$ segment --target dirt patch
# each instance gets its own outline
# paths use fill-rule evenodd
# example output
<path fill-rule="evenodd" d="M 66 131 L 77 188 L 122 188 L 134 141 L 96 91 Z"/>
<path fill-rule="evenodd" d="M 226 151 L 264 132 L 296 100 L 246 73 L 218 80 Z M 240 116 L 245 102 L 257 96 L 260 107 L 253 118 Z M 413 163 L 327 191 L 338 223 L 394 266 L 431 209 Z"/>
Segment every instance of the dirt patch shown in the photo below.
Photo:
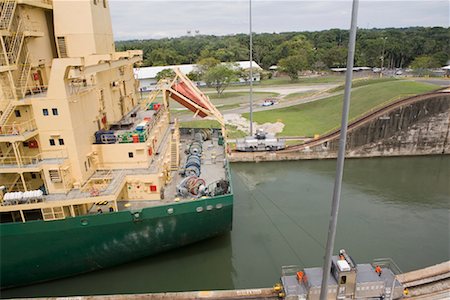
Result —
<path fill-rule="evenodd" d="M 224 114 L 224 118 L 226 123 L 235 126 L 240 130 L 248 133 L 250 130 L 250 125 L 248 120 L 240 115 L 241 114 Z M 281 122 L 258 124 L 254 122 L 253 123 L 253 127 L 256 131 L 256 129 L 261 129 L 268 133 L 273 134 L 277 134 L 282 132 L 285 125 Z"/>

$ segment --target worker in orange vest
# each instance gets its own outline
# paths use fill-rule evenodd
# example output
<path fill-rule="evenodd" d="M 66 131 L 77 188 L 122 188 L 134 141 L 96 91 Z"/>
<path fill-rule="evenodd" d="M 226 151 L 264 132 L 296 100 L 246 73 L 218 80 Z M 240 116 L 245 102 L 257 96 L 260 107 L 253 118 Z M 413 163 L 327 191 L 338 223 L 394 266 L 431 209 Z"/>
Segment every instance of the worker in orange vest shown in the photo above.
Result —
<path fill-rule="evenodd" d="M 381 276 L 382 271 L 381 267 L 377 265 L 375 269 L 375 272 L 379 275 L 377 276 Z"/>

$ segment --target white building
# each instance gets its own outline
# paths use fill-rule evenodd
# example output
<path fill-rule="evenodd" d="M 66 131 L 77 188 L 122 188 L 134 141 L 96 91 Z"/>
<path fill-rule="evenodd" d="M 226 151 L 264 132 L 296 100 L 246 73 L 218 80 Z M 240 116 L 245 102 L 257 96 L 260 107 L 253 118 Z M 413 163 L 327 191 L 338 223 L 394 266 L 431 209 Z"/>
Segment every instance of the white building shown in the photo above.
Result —
<path fill-rule="evenodd" d="M 136 77 L 140 83 L 140 91 L 148 91 L 153 90 L 157 82 L 156 77 L 159 72 L 166 69 L 170 69 L 179 68 L 181 72 L 185 74 L 189 74 L 190 72 L 198 70 L 196 64 L 186 64 L 182 65 L 177 65 L 161 66 L 149 67 L 135 68 L 134 71 Z M 253 61 L 252 63 L 253 71 L 253 82 L 259 82 L 261 78 L 260 73 L 262 69 L 257 63 Z M 246 70 L 250 69 L 250 61 L 238 61 L 236 69 L 242 69 Z M 247 81 L 243 78 L 239 78 L 239 83 L 244 83 Z"/>

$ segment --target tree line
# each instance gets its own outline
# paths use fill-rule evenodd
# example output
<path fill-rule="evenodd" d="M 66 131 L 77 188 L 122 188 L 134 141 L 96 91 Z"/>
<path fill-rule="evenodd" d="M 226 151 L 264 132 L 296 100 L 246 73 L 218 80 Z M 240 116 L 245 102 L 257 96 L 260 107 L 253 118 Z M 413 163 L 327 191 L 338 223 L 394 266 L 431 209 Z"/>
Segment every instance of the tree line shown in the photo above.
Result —
<path fill-rule="evenodd" d="M 381 67 L 382 56 L 385 68 L 404 68 L 412 66 L 428 68 L 440 67 L 448 63 L 450 50 L 450 28 L 436 27 L 412 27 L 408 28 L 358 29 L 357 40 L 355 55 L 355 66 Z M 289 68 L 299 70 L 324 70 L 329 68 L 345 66 L 349 34 L 348 30 L 332 29 L 322 31 L 306 32 L 262 33 L 253 35 L 253 58 L 263 68 L 267 70 L 271 65 L 280 65 L 285 72 L 289 73 Z M 196 63 L 202 59 L 213 58 L 222 62 L 232 62 L 249 59 L 249 34 L 238 34 L 224 36 L 203 35 L 174 38 L 120 41 L 116 42 L 116 50 L 121 51 L 136 49 L 142 49 L 144 54 L 143 66 L 157 66 Z"/>

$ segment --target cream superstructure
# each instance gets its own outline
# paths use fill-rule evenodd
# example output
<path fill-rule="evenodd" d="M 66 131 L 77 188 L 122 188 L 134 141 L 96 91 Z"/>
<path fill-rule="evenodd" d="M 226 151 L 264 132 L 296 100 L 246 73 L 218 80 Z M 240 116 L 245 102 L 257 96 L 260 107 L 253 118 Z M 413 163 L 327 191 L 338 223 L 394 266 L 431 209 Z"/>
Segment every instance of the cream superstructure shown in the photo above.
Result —
<path fill-rule="evenodd" d="M 135 110 L 138 105 L 137 84 L 133 72 L 133 65 L 142 60 L 142 51 L 115 52 L 108 0 L 0 0 L 0 152 L 0 185 L 6 188 L 5 192 L 25 191 L 43 189 L 49 194 L 44 202 L 0 206 L 0 212 L 16 212 L 15 217 L 27 221 L 27 210 L 40 209 L 47 220 L 86 213 L 95 201 L 111 201 L 113 210 L 118 210 L 117 201 L 123 198 L 132 199 L 160 200 L 160 191 L 169 178 L 169 169 L 179 161 L 177 132 L 169 130 L 169 114 L 166 100 L 159 111 L 146 119 L 150 123 L 143 141 L 132 143 L 95 144 L 95 133 L 125 120 L 141 121 Z"/>

